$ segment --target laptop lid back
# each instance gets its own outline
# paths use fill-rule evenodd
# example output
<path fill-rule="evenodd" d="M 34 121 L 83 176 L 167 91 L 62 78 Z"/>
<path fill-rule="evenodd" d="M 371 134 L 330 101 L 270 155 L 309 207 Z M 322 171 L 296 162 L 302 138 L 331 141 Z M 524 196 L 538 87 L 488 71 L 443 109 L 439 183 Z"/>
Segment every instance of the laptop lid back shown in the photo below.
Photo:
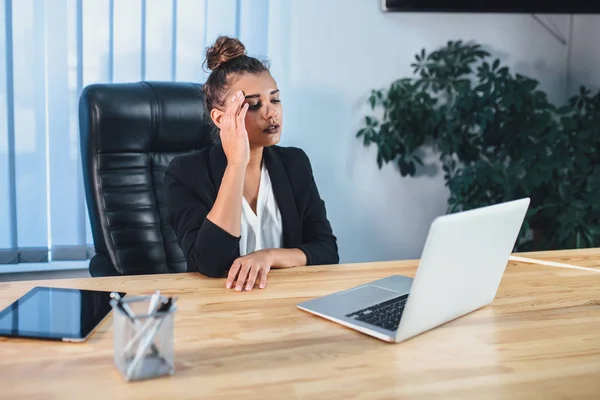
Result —
<path fill-rule="evenodd" d="M 401 341 L 422 333 L 491 303 L 494 299 L 510 256 L 513 250 L 530 202 L 529 198 L 517 200 L 439 217 L 432 223 L 422 254 L 409 297 L 397 333 L 396 340 Z"/>

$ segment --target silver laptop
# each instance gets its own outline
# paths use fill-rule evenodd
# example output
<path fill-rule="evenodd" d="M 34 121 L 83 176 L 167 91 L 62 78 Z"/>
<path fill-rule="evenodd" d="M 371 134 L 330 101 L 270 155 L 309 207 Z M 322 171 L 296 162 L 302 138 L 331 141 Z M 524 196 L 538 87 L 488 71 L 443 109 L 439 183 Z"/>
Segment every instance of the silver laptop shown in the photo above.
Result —
<path fill-rule="evenodd" d="M 353 288 L 301 303 L 298 308 L 383 340 L 390 342 L 401 342 L 487 305 L 493 301 L 524 220 L 531 199 L 525 198 L 518 200 L 442 216 L 435 219 L 430 228 L 414 279 L 399 275 L 395 275 Z"/>

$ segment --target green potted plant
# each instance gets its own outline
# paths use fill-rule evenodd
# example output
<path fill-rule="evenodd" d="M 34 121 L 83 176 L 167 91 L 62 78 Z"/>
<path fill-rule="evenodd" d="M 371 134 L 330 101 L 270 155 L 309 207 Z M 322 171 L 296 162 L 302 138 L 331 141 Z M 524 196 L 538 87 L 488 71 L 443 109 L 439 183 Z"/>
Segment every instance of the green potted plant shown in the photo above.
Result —
<path fill-rule="evenodd" d="M 429 54 L 424 49 L 414 58 L 414 76 L 396 80 L 386 89 L 373 90 L 368 100 L 374 114 L 366 116 L 364 124 L 356 134 L 366 146 L 377 145 L 377 166 L 392 162 L 398 165 L 401 176 L 413 176 L 423 161 L 420 156 L 425 147 L 432 147 L 439 156 L 446 184 L 449 189 L 448 213 L 455 212 L 529 196 L 531 204 L 515 250 L 520 251 L 590 247 L 600 246 L 600 93 L 594 94 L 584 87 L 561 107 L 552 104 L 535 79 L 511 71 L 479 44 L 471 42 L 452 41 Z"/>

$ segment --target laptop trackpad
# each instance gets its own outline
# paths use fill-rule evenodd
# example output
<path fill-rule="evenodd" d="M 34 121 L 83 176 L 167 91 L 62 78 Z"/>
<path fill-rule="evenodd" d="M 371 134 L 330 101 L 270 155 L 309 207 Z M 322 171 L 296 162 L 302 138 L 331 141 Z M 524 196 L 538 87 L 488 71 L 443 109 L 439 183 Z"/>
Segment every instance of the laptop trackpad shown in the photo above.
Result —
<path fill-rule="evenodd" d="M 356 311 L 399 296 L 399 293 L 389 290 L 369 285 L 361 287 L 337 294 L 335 297 L 335 301 L 345 313 Z"/>

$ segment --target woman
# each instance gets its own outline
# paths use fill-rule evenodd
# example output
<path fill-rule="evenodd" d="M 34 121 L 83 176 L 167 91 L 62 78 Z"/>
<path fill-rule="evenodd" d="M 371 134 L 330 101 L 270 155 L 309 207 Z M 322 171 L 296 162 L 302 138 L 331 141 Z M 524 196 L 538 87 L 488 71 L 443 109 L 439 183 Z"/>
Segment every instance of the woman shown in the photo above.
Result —
<path fill-rule="evenodd" d="M 319 264 L 335 264 L 339 262 L 337 242 L 326 215 L 326 209 L 317 189 L 309 160 L 304 152 L 297 148 L 277 146 L 282 130 L 282 108 L 276 83 L 265 64 L 255 58 L 247 56 L 243 45 L 237 38 L 219 37 L 213 46 L 207 49 L 206 61 L 211 73 L 203 87 L 206 109 L 219 131 L 220 143 L 192 154 L 175 158 L 170 164 L 165 177 L 166 200 L 172 226 L 185 256 L 189 270 L 211 277 L 227 276 L 226 287 L 250 291 L 257 282 L 264 289 L 270 269 Z"/>

